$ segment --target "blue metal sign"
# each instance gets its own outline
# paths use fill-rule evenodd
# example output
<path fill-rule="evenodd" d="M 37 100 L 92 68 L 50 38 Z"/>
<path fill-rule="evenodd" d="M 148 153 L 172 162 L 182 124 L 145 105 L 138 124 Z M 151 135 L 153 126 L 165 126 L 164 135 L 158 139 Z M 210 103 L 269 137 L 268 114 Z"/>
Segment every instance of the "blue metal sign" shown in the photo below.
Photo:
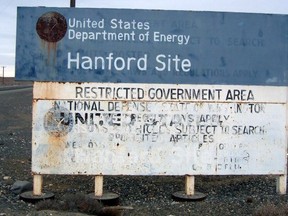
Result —
<path fill-rule="evenodd" d="M 18 8 L 17 29 L 16 64 L 16 79 L 21 80 L 71 82 L 94 82 L 186 84 L 211 84 L 288 86 L 287 74 L 288 66 L 288 17 L 283 15 L 252 14 L 244 13 L 173 11 L 118 9 L 41 8 Z"/>

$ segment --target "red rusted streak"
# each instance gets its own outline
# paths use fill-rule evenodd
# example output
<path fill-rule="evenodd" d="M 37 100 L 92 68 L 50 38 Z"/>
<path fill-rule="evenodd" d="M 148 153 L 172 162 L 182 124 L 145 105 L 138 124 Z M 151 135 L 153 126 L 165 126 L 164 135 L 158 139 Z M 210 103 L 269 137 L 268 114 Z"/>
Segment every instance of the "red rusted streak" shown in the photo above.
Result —
<path fill-rule="evenodd" d="M 42 48 L 45 52 L 46 56 L 45 55 L 46 59 L 46 65 L 51 65 L 51 64 L 55 65 L 56 64 L 57 50 L 57 43 L 55 42 L 48 42 L 44 40 L 41 40 L 41 44 Z"/>
<path fill-rule="evenodd" d="M 58 89 L 56 85 L 55 87 L 55 83 L 49 82 L 39 82 L 34 85 L 34 89 L 35 95 L 34 93 L 34 98 L 41 99 L 53 99 L 57 98 L 57 95 L 59 95 L 59 87 Z"/>
<path fill-rule="evenodd" d="M 48 140 L 47 140 L 49 145 L 48 149 L 45 155 L 42 159 L 41 161 L 41 165 L 42 167 L 46 167 L 53 168 L 51 167 L 57 168 L 55 167 L 61 166 L 64 152 L 67 139 L 67 137 L 66 136 L 62 137 L 57 137 L 49 135 Z"/>

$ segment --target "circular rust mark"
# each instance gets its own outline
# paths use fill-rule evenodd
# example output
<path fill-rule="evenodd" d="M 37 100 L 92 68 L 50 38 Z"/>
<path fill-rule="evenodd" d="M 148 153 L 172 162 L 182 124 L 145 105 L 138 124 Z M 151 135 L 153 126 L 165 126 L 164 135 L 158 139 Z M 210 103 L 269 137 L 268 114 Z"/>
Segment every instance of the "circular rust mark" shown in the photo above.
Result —
<path fill-rule="evenodd" d="M 43 14 L 38 20 L 36 26 L 36 31 L 40 38 L 48 42 L 57 42 L 61 40 L 65 35 L 67 30 L 67 23 L 65 17 L 59 13 L 55 12 L 50 12 Z"/>
<path fill-rule="evenodd" d="M 61 107 L 54 107 L 52 108 L 45 114 L 44 119 L 44 127 L 47 132 L 51 135 L 57 137 L 61 137 L 66 135 L 72 130 L 73 126 L 73 117 L 69 110 L 65 108 L 60 106 Z"/>

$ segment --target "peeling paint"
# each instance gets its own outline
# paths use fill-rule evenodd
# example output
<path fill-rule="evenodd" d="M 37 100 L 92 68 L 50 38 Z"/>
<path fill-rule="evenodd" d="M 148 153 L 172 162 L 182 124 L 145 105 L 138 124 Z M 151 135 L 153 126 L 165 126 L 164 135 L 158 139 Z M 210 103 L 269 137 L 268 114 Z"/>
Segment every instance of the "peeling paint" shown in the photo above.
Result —
<path fill-rule="evenodd" d="M 143 87 L 144 97 L 138 101 L 127 97 L 117 101 L 112 98 L 92 98 L 88 91 L 82 94 L 83 98 L 76 98 L 77 87 L 89 89 L 105 85 L 100 83 L 84 83 L 80 85 L 76 83 L 43 83 L 34 84 L 35 96 L 33 106 L 33 144 L 33 172 L 49 174 L 85 174 L 92 174 L 102 173 L 109 175 L 181 175 L 188 173 L 192 175 L 224 175 L 267 174 L 284 174 L 286 167 L 286 154 L 281 154 L 287 150 L 286 135 L 286 123 L 278 119 L 285 119 L 287 106 L 286 99 L 280 92 L 286 94 L 287 88 L 277 87 L 265 87 L 265 91 L 260 87 L 252 86 L 246 87 L 255 97 L 253 101 L 241 101 L 237 96 L 234 101 L 225 101 L 226 92 L 237 87 L 233 86 L 209 86 L 221 90 L 218 101 L 200 101 L 157 100 L 151 99 L 146 93 L 155 86 L 147 84 Z M 108 88 L 134 88 L 134 84 L 110 84 Z M 48 144 L 49 148 L 44 149 L 38 148 L 43 144 Z M 190 85 L 189 88 L 205 88 L 205 86 L 196 86 Z M 174 85 L 164 86 L 160 88 L 174 88 Z M 178 88 L 188 88 L 184 85 L 177 85 Z"/>

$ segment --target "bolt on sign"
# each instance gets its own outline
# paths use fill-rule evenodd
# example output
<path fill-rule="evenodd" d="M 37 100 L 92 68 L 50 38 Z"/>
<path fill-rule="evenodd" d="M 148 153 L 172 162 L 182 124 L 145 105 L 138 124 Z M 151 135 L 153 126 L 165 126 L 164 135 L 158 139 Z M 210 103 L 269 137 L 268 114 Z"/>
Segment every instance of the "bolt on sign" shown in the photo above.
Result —
<path fill-rule="evenodd" d="M 39 174 L 142 175 L 232 175 L 269 174 L 286 176 L 287 146 L 287 76 L 288 66 L 287 51 L 288 17 L 283 15 L 237 13 L 112 9 L 44 8 L 18 8 L 16 60 L 16 79 L 21 80 L 35 80 L 33 99 L 32 171 Z"/>

